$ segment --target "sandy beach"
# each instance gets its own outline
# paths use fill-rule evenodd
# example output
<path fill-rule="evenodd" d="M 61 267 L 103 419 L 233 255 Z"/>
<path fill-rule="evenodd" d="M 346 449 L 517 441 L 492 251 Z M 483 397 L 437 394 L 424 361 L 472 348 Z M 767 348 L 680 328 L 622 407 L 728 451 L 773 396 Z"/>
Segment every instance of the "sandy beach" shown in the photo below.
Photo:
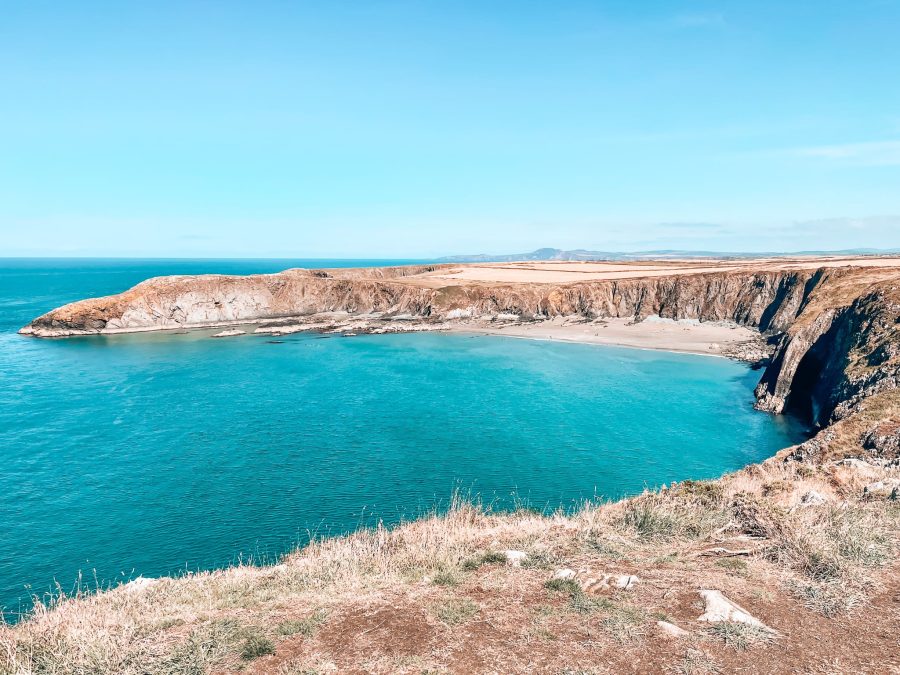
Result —
<path fill-rule="evenodd" d="M 596 321 L 581 321 L 561 318 L 535 323 L 520 323 L 516 322 L 484 324 L 468 323 L 454 324 L 450 330 L 457 332 L 469 332 L 488 335 L 500 335 L 519 338 L 621 346 L 717 356 L 725 356 L 737 345 L 758 339 L 758 332 L 738 325 L 720 322 L 674 321 L 652 317 L 636 324 L 629 319 L 610 318 Z"/>

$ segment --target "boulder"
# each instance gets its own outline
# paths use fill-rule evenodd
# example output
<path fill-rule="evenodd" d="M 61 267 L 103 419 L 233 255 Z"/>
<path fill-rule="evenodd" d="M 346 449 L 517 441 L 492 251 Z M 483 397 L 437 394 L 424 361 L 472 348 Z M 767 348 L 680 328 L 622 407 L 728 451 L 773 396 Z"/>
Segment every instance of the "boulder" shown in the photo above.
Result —
<path fill-rule="evenodd" d="M 771 630 L 747 611 L 735 603 L 726 598 L 720 591 L 703 589 L 699 592 L 705 603 L 705 612 L 697 620 L 714 623 L 719 622 L 729 622 L 742 623 L 764 629 Z"/>

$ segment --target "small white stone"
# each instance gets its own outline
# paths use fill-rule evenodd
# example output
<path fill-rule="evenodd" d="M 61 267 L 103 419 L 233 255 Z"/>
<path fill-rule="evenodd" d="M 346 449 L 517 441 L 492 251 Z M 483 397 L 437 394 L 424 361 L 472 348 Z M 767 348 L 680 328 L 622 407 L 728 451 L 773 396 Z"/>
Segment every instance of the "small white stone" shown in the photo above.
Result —
<path fill-rule="evenodd" d="M 659 620 L 661 621 L 657 621 L 657 626 L 669 637 L 680 638 L 690 636 L 689 632 L 670 622 Z"/>
<path fill-rule="evenodd" d="M 634 575 L 619 575 L 616 582 L 616 587 L 620 589 L 627 590 L 631 590 L 639 581 L 638 577 Z"/>
<path fill-rule="evenodd" d="M 138 593 L 154 585 L 160 581 L 157 579 L 140 576 L 121 586 L 124 592 L 131 593 Z"/>
<path fill-rule="evenodd" d="M 514 567 L 518 567 L 527 559 L 528 555 L 526 552 L 514 550 L 507 550 L 504 552 L 508 564 Z"/>
<path fill-rule="evenodd" d="M 571 580 L 576 577 L 577 573 L 573 570 L 567 568 L 555 571 L 552 577 L 554 579 L 567 580 Z"/>

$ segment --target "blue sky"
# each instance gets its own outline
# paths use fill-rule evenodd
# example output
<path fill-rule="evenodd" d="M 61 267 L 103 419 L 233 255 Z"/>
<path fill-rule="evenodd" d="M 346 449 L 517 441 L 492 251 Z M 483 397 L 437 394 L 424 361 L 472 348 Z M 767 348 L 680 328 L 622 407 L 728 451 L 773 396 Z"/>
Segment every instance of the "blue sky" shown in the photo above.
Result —
<path fill-rule="evenodd" d="M 0 255 L 429 257 L 443 254 L 523 251 L 542 246 L 612 250 L 667 248 L 754 250 L 900 246 L 900 3 L 890 0 L 825 1 L 671 2 L 471 2 L 367 1 L 285 2 L 179 2 L 125 3 L 0 1 Z"/>

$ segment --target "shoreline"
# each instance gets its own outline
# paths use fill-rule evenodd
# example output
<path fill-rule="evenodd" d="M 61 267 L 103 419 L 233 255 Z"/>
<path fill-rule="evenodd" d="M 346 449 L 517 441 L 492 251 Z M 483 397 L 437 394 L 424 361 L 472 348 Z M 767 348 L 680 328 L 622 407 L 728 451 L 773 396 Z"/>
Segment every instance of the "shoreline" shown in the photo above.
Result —
<path fill-rule="evenodd" d="M 654 315 L 636 323 L 633 319 L 611 318 L 588 320 L 578 317 L 558 317 L 537 321 L 505 321 L 494 318 L 454 320 L 438 322 L 416 319 L 398 319 L 376 314 L 356 315 L 340 312 L 333 312 L 262 321 L 241 320 L 199 323 L 188 326 L 161 326 L 145 328 L 116 328 L 95 332 L 69 333 L 65 335 L 34 335 L 42 338 L 82 337 L 148 334 L 179 334 L 224 329 L 219 333 L 208 336 L 219 339 L 250 336 L 266 336 L 275 337 L 305 332 L 354 335 L 426 332 L 466 333 L 478 335 L 608 346 L 726 358 L 749 362 L 759 362 L 769 355 L 759 331 L 732 322 L 662 319 Z"/>
<path fill-rule="evenodd" d="M 665 320 L 652 317 L 636 323 L 628 319 L 605 319 L 593 322 L 571 322 L 552 320 L 533 323 L 473 326 L 455 323 L 447 332 L 464 332 L 491 336 L 609 346 L 756 361 L 768 355 L 755 352 L 762 349 L 759 331 L 723 322 L 704 322 Z M 738 348 L 751 343 L 755 348 L 754 353 L 743 358 L 737 352 Z"/>

